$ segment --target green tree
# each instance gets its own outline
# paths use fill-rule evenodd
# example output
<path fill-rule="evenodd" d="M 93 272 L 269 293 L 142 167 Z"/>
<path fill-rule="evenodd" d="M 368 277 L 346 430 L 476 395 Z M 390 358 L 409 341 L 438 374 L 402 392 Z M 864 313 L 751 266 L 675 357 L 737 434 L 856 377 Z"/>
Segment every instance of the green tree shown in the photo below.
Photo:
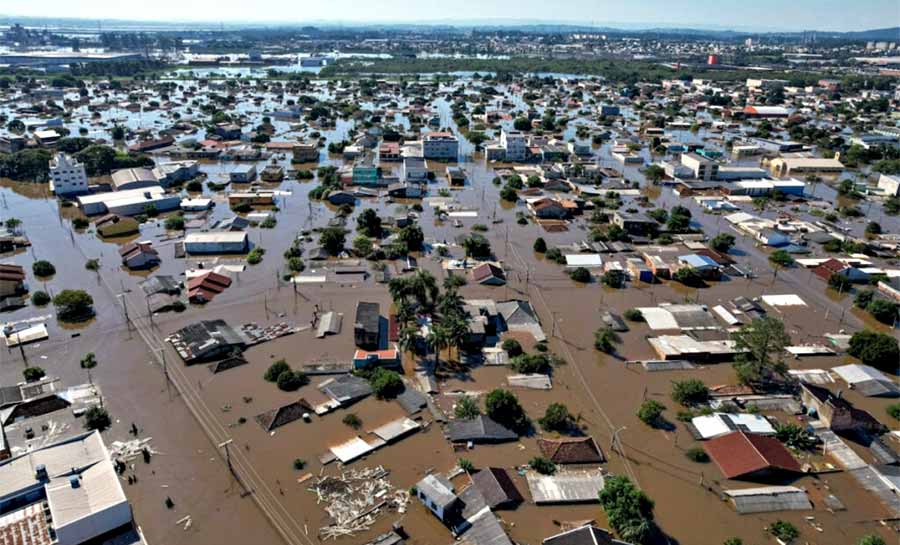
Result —
<path fill-rule="evenodd" d="M 782 376 L 787 372 L 787 367 L 783 361 L 783 355 L 785 348 L 791 341 L 782 321 L 776 318 L 768 317 L 757 318 L 732 334 L 736 349 L 740 351 L 736 359 L 734 366 L 740 381 L 745 384 L 757 384 L 766 382 L 778 376 Z"/>
<path fill-rule="evenodd" d="M 792 423 L 783 424 L 781 423 L 776 423 L 775 428 L 777 439 L 789 447 L 798 450 L 811 450 L 816 443 L 815 438 L 808 433 L 802 426 Z"/>
<path fill-rule="evenodd" d="M 648 496 L 637 488 L 626 476 L 611 476 L 606 479 L 603 488 L 599 494 L 600 503 L 606 514 L 609 523 L 621 539 L 638 544 L 643 544 L 648 542 L 652 536 L 655 528 L 653 511 L 654 503 Z"/>
<path fill-rule="evenodd" d="M 883 538 L 874 534 L 869 534 L 862 537 L 857 543 L 857 545 L 887 545 Z"/>
<path fill-rule="evenodd" d="M 713 238 L 710 242 L 710 246 L 716 251 L 726 253 L 734 246 L 736 240 L 734 236 L 728 233 L 720 233 Z"/>
<path fill-rule="evenodd" d="M 699 272 L 695 268 L 688 266 L 678 269 L 672 276 L 673 279 L 689 287 L 700 287 L 704 285 L 703 279 Z"/>
<path fill-rule="evenodd" d="M 362 421 L 357 414 L 353 413 L 349 413 L 342 418 L 342 423 L 352 428 L 357 430 L 362 427 Z"/>
<path fill-rule="evenodd" d="M 649 181 L 653 183 L 657 183 L 665 177 L 665 169 L 657 164 L 652 164 L 645 168 L 644 173 L 645 178 Z"/>
<path fill-rule="evenodd" d="M 46 373 L 44 369 L 36 366 L 26 367 L 23 371 L 23 376 L 26 382 L 34 382 L 39 380 L 45 377 Z"/>
<path fill-rule="evenodd" d="M 85 429 L 93 431 L 103 431 L 109 428 L 112 423 L 111 418 L 106 409 L 98 406 L 93 406 L 86 411 L 84 425 Z"/>
<path fill-rule="evenodd" d="M 291 370 L 285 359 L 279 359 L 270 365 L 264 374 L 264 380 L 275 383 L 281 374 Z"/>
<path fill-rule="evenodd" d="M 80 361 L 80 367 L 88 372 L 89 384 L 93 384 L 92 379 L 92 375 L 91 370 L 95 368 L 98 362 L 94 353 L 93 352 L 89 352 L 82 357 Z"/>
<path fill-rule="evenodd" d="M 303 372 L 290 370 L 282 372 L 278 377 L 276 383 L 278 388 L 283 391 L 290 392 L 296 391 L 301 387 L 309 382 L 308 377 Z"/>
<path fill-rule="evenodd" d="M 462 244 L 468 257 L 475 258 L 486 258 L 491 256 L 492 251 L 489 241 L 482 235 L 473 233 L 464 239 Z"/>
<path fill-rule="evenodd" d="M 644 401 L 640 406 L 637 415 L 640 420 L 651 427 L 655 427 L 659 425 L 662 414 L 665 409 L 664 405 L 655 400 L 650 399 Z"/>
<path fill-rule="evenodd" d="M 345 240 L 345 230 L 339 227 L 330 227 L 323 230 L 320 235 L 320 245 L 331 255 L 336 255 L 344 249 Z"/>
<path fill-rule="evenodd" d="M 769 262 L 775 266 L 784 267 L 789 267 L 793 265 L 795 261 L 791 255 L 787 251 L 783 250 L 775 250 L 769 257 Z"/>
<path fill-rule="evenodd" d="M 553 475 L 556 471 L 556 465 L 549 459 L 542 457 L 535 457 L 529 460 L 529 467 L 540 474 L 547 475 Z"/>
<path fill-rule="evenodd" d="M 594 346 L 596 350 L 607 353 L 611 353 L 615 351 L 615 346 L 620 340 L 617 334 L 609 327 L 603 327 L 595 331 L 594 340 Z"/>
<path fill-rule="evenodd" d="M 357 229 L 363 234 L 369 237 L 377 237 L 381 236 L 382 222 L 380 218 L 374 209 L 366 208 L 357 219 Z"/>
<path fill-rule="evenodd" d="M 672 399 L 678 403 L 685 406 L 693 406 L 705 403 L 709 398 L 709 389 L 700 379 L 687 379 L 686 380 L 673 382 Z"/>
<path fill-rule="evenodd" d="M 877 320 L 883 323 L 893 325 L 898 317 L 898 309 L 900 309 L 900 305 L 896 303 L 883 299 L 878 298 L 874 299 L 867 305 L 866 310 Z"/>
<path fill-rule="evenodd" d="M 353 239 L 353 248 L 355 254 L 361 257 L 367 257 L 372 254 L 374 247 L 372 241 L 368 236 L 360 234 Z"/>
<path fill-rule="evenodd" d="M 406 246 L 407 252 L 421 251 L 424 241 L 424 235 L 420 227 L 415 224 L 409 224 L 398 231 L 398 239 Z"/>
<path fill-rule="evenodd" d="M 528 428 L 529 422 L 524 410 L 515 395 L 507 390 L 501 389 L 495 389 L 488 394 L 486 398 L 485 405 L 487 415 L 497 422 L 515 431 L 520 433 Z"/>
<path fill-rule="evenodd" d="M 37 306 L 45 306 L 51 302 L 51 297 L 45 291 L 38 290 L 33 292 L 31 296 L 32 303 Z"/>
<path fill-rule="evenodd" d="M 370 380 L 370 384 L 374 392 L 379 399 L 392 399 L 404 391 L 405 387 L 401 377 L 397 372 L 379 367 L 371 374 Z"/>
<path fill-rule="evenodd" d="M 54 275 L 56 272 L 55 266 L 51 262 L 44 260 L 36 260 L 32 265 L 32 269 L 35 276 L 40 277 L 48 277 Z"/>
<path fill-rule="evenodd" d="M 828 279 L 828 286 L 832 289 L 841 293 L 849 291 L 852 287 L 852 282 L 844 275 L 837 273 L 832 273 Z"/>
<path fill-rule="evenodd" d="M 897 364 L 900 359 L 900 350 L 897 339 L 887 334 L 865 330 L 854 332 L 849 342 L 848 353 L 853 356 L 859 358 L 862 363 L 890 372 L 896 372 Z"/>
<path fill-rule="evenodd" d="M 583 267 L 577 267 L 569 271 L 569 275 L 571 279 L 577 282 L 582 283 L 589 283 L 591 279 L 591 274 L 589 270 Z"/>
<path fill-rule="evenodd" d="M 769 526 L 769 532 L 777 538 L 786 543 L 790 543 L 797 538 L 800 534 L 796 527 L 788 521 L 777 520 Z"/>
<path fill-rule="evenodd" d="M 547 246 L 545 241 L 541 236 L 535 239 L 533 246 L 533 250 L 537 253 L 545 253 L 547 250 Z"/>
<path fill-rule="evenodd" d="M 56 308 L 59 319 L 66 321 L 75 321 L 88 318 L 93 315 L 93 299 L 87 292 L 80 290 L 65 289 L 60 292 L 54 297 L 52 302 Z"/>
<path fill-rule="evenodd" d="M 539 419 L 541 427 L 549 431 L 565 432 L 571 428 L 574 423 L 574 418 L 564 404 L 558 403 L 551 403 L 547 408 L 543 417 Z"/>
<path fill-rule="evenodd" d="M 454 414 L 456 418 L 468 420 L 476 418 L 481 414 L 481 411 L 476 400 L 472 396 L 464 395 L 459 399 L 454 408 Z"/>

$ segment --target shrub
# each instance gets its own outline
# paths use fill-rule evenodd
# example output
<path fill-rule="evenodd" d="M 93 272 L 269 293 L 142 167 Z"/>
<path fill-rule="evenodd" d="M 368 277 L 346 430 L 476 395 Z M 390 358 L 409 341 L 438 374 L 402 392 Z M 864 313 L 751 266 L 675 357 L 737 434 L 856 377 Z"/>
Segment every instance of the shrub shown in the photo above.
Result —
<path fill-rule="evenodd" d="M 523 353 L 511 359 L 511 368 L 518 373 L 525 374 L 532 374 L 537 373 L 546 374 L 550 372 L 551 368 L 551 356 L 547 354 L 527 354 Z"/>
<path fill-rule="evenodd" d="M 885 541 L 881 537 L 874 534 L 870 534 L 862 537 L 857 543 L 857 545 L 886 545 Z"/>
<path fill-rule="evenodd" d="M 545 253 L 547 250 L 547 246 L 545 241 L 541 236 L 535 239 L 533 246 L 533 250 L 538 253 Z"/>
<path fill-rule="evenodd" d="M 37 260 L 32 265 L 32 269 L 35 276 L 40 277 L 48 277 L 54 275 L 56 272 L 55 266 L 51 262 L 44 260 Z"/>
<path fill-rule="evenodd" d="M 500 424 L 518 432 L 524 431 L 529 425 L 528 419 L 516 396 L 507 390 L 501 389 L 495 389 L 488 394 L 485 401 L 485 406 L 487 415 Z"/>
<path fill-rule="evenodd" d="M 109 414 L 106 409 L 98 406 L 94 406 L 87 410 L 85 414 L 85 420 L 84 427 L 88 430 L 92 430 L 102 431 L 109 428 L 112 422 Z"/>
<path fill-rule="evenodd" d="M 456 418 L 470 420 L 478 417 L 481 413 L 480 409 L 477 402 L 474 398 L 467 395 L 463 395 L 454 407 L 454 414 Z"/>
<path fill-rule="evenodd" d="M 529 462 L 530 468 L 541 474 L 548 475 L 553 475 L 556 471 L 556 465 L 548 459 L 543 457 L 534 457 Z"/>
<path fill-rule="evenodd" d="M 618 335 L 609 327 L 602 327 L 595 332 L 594 346 L 596 350 L 608 353 L 612 353 L 615 349 L 615 344 L 619 342 Z"/>
<path fill-rule="evenodd" d="M 651 427 L 655 427 L 659 424 L 661 416 L 665 408 L 661 403 L 651 399 L 643 402 L 640 406 L 637 415 L 640 420 Z"/>
<path fill-rule="evenodd" d="M 588 269 L 582 267 L 578 267 L 573 269 L 568 273 L 571 279 L 577 282 L 582 283 L 588 283 L 591 279 L 591 275 Z"/>
<path fill-rule="evenodd" d="M 784 444 L 791 448 L 799 450 L 811 450 L 817 441 L 802 427 L 794 423 L 783 424 L 777 423 L 775 426 L 776 433 L 775 437 Z"/>
<path fill-rule="evenodd" d="M 26 367 L 23 371 L 23 376 L 26 382 L 34 382 L 39 380 L 45 377 L 46 373 L 43 368 L 34 366 L 35 367 Z"/>
<path fill-rule="evenodd" d="M 874 299 L 867 305 L 866 310 L 877 320 L 883 323 L 893 325 L 898 315 L 898 309 L 900 306 L 896 303 L 882 299 Z"/>
<path fill-rule="evenodd" d="M 716 251 L 726 253 L 735 245 L 735 237 L 728 233 L 720 233 L 713 238 L 710 242 L 710 246 Z"/>
<path fill-rule="evenodd" d="M 654 532 L 653 514 L 654 502 L 643 492 L 633 485 L 627 477 L 621 476 L 611 476 L 606 481 L 599 495 L 600 503 L 605 512 L 610 525 L 624 541 L 638 543 L 646 543 Z"/>
<path fill-rule="evenodd" d="M 246 260 L 248 264 L 252 265 L 256 265 L 260 263 L 263 259 L 263 255 L 265 254 L 265 250 L 262 248 L 257 246 L 252 249 L 248 254 Z"/>
<path fill-rule="evenodd" d="M 464 458 L 460 458 L 457 463 L 458 467 L 467 473 L 472 473 L 474 470 L 474 464 L 469 460 Z"/>
<path fill-rule="evenodd" d="M 359 429 L 362 425 L 362 420 L 354 413 L 349 413 L 342 418 L 342 423 L 354 429 Z"/>
<path fill-rule="evenodd" d="M 672 277 L 675 280 L 689 287 L 701 287 L 704 283 L 701 275 L 694 267 L 682 267 L 675 272 Z"/>
<path fill-rule="evenodd" d="M 100 263 L 99 259 L 93 258 L 95 259 L 89 259 L 85 264 L 85 269 L 91 271 L 98 271 L 100 268 Z"/>
<path fill-rule="evenodd" d="M 698 463 L 708 463 L 710 459 L 708 455 L 704 449 L 700 447 L 693 447 L 688 449 L 685 453 L 686 457 L 692 461 Z"/>
<path fill-rule="evenodd" d="M 73 227 L 77 230 L 82 230 L 87 228 L 91 223 L 86 219 L 81 217 L 77 217 L 72 220 Z"/>
<path fill-rule="evenodd" d="M 309 382 L 308 377 L 303 373 L 299 371 L 288 370 L 282 372 L 277 379 L 277 385 L 280 390 L 288 392 L 296 391 L 301 387 Z"/>
<path fill-rule="evenodd" d="M 57 311 L 59 319 L 66 321 L 74 321 L 88 318 L 93 315 L 93 299 L 89 294 L 82 290 L 75 290 L 67 289 L 60 292 L 54 297 L 52 301 Z"/>
<path fill-rule="evenodd" d="M 849 291 L 852 287 L 852 283 L 846 276 L 836 273 L 832 273 L 829 277 L 827 282 L 829 287 L 834 290 L 841 292 L 845 292 Z"/>
<path fill-rule="evenodd" d="M 709 397 L 709 390 L 705 384 L 699 379 L 689 379 L 682 381 L 675 381 L 673 384 L 672 399 L 677 402 L 685 406 L 691 406 L 705 403 Z"/>
<path fill-rule="evenodd" d="M 860 359 L 863 364 L 872 366 L 890 372 L 896 372 L 897 362 L 900 358 L 900 347 L 896 338 L 886 334 L 867 330 L 855 332 L 849 342 L 848 354 Z"/>
<path fill-rule="evenodd" d="M 895 419 L 900 420 L 900 403 L 894 403 L 885 408 L 888 415 Z"/>
<path fill-rule="evenodd" d="M 517 340 L 513 339 L 507 339 L 503 341 L 501 346 L 503 350 L 507 352 L 510 357 L 515 357 L 521 355 L 523 352 L 521 345 Z"/>
<path fill-rule="evenodd" d="M 372 374 L 370 378 L 370 383 L 373 390 L 377 397 L 381 399 L 391 399 L 402 393 L 405 387 L 401 378 L 397 372 L 382 368 L 377 368 Z"/>
<path fill-rule="evenodd" d="M 769 257 L 769 261 L 774 265 L 782 267 L 789 267 L 794 264 L 794 259 L 787 251 L 783 250 L 775 250 Z"/>
<path fill-rule="evenodd" d="M 300 470 L 304 469 L 307 464 L 306 460 L 299 458 L 295 458 L 292 464 L 294 470 L 300 471 Z"/>
<path fill-rule="evenodd" d="M 51 299 L 49 295 L 46 292 L 38 290 L 33 293 L 31 297 L 32 303 L 37 306 L 44 306 L 50 303 Z"/>
<path fill-rule="evenodd" d="M 796 527 L 792 524 L 788 522 L 780 520 L 777 520 L 769 526 L 769 532 L 775 537 L 784 542 L 789 543 L 798 537 L 800 534 Z"/>
<path fill-rule="evenodd" d="M 540 425 L 546 430 L 551 431 L 563 432 L 571 428 L 574 419 L 565 405 L 560 403 L 551 403 L 547 408 L 544 415 L 539 421 Z"/>
<path fill-rule="evenodd" d="M 165 221 L 164 225 L 167 230 L 176 231 L 180 231 L 185 229 L 185 220 L 183 216 L 179 214 L 175 214 L 168 217 Z"/>
<path fill-rule="evenodd" d="M 635 308 L 629 308 L 622 314 L 627 320 L 635 322 L 640 322 L 644 320 L 643 314 L 639 309 Z"/>
<path fill-rule="evenodd" d="M 291 370 L 285 359 L 280 359 L 271 364 L 270 366 L 266 371 L 263 378 L 269 382 L 276 382 L 281 374 Z"/>

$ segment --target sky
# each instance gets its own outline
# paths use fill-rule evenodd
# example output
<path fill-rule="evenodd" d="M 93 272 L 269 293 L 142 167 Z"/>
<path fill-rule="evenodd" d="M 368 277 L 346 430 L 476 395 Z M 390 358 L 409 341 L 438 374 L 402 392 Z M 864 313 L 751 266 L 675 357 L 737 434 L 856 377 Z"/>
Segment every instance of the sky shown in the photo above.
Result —
<path fill-rule="evenodd" d="M 817 30 L 850 31 L 900 26 L 900 0 L 535 0 L 453 0 L 448 3 L 429 0 L 77 0 L 3 0 L 0 4 L 0 14 L 11 16 L 62 17 L 159 21 L 311 23 L 332 22 L 356 23 L 481 21 L 564 22 L 613 26 L 727 28 L 739 30 Z"/>

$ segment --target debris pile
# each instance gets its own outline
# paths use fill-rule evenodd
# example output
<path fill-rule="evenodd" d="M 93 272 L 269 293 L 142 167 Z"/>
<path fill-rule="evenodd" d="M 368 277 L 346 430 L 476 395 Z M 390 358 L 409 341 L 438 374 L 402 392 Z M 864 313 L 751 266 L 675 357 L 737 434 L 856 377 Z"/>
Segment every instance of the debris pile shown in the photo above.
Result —
<path fill-rule="evenodd" d="M 324 476 L 319 478 L 309 490 L 318 496 L 317 503 L 325 505 L 325 510 L 333 521 L 327 526 L 320 528 L 319 535 L 322 539 L 336 538 L 351 535 L 368 530 L 375 521 L 379 513 L 386 509 L 394 509 L 401 513 L 405 512 L 409 499 L 409 493 L 405 490 L 395 489 L 388 479 L 388 472 L 382 466 L 371 468 L 354 469 L 342 472 L 339 476 Z"/>
<path fill-rule="evenodd" d="M 141 439 L 135 439 L 127 441 L 112 441 L 109 452 L 112 459 L 124 462 L 130 462 L 139 456 L 146 456 L 145 452 L 153 455 L 160 454 L 152 448 L 150 444 L 152 438 L 149 437 Z"/>

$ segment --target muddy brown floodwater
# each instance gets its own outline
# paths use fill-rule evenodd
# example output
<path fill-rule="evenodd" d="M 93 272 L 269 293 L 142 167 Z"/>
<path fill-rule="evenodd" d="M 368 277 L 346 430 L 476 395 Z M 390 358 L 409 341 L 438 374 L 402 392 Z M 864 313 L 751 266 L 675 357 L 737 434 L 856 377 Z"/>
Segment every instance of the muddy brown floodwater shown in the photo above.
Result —
<path fill-rule="evenodd" d="M 281 357 L 296 367 L 319 360 L 347 361 L 353 352 L 352 317 L 357 300 L 378 301 L 384 315 L 391 304 L 387 289 L 372 279 L 292 287 L 280 280 L 284 270 L 282 254 L 299 232 L 324 226 L 334 213 L 326 206 L 306 199 L 315 182 L 286 181 L 275 186 L 291 193 L 279 198 L 276 230 L 250 228 L 250 241 L 268 250 L 262 263 L 234 276 L 234 285 L 205 307 L 192 306 L 182 314 L 146 315 L 137 285 L 146 275 L 123 271 L 116 252 L 123 240 L 105 241 L 70 228 L 74 211 L 63 209 L 36 185 L 5 183 L 0 188 L 3 217 L 19 217 L 34 247 L 1 258 L 25 266 L 31 291 L 83 288 L 94 296 L 97 317 L 87 324 L 63 325 L 48 317 L 49 340 L 24 348 L 28 364 L 41 366 L 68 385 L 87 380 L 77 361 L 87 352 L 95 352 L 100 365 L 92 373 L 116 422 L 105 434 L 107 441 L 126 439 L 132 421 L 160 453 L 148 464 L 136 461 L 137 484 L 125 488 L 149 541 L 155 544 L 280 543 L 285 530 L 291 543 L 318 543 L 317 531 L 328 519 L 306 483 L 296 482 L 301 475 L 339 472 L 335 464 L 323 467 L 318 459 L 327 447 L 357 434 L 341 422 L 348 412 L 357 413 L 366 431 L 405 414 L 396 403 L 371 398 L 306 423 L 298 421 L 267 434 L 255 421 L 256 415 L 301 398 L 321 402 L 318 377 L 295 393 L 284 393 L 261 378 L 268 364 Z M 564 232 L 548 233 L 535 224 L 517 225 L 516 217 L 526 206 L 500 202 L 492 167 L 478 157 L 462 164 L 470 174 L 467 188 L 450 192 L 465 208 L 478 211 L 478 218 L 463 218 L 464 229 L 438 220 L 427 205 L 419 218 L 427 240 L 451 242 L 477 223 L 488 225 L 487 236 L 510 281 L 506 287 L 464 286 L 465 298 L 528 298 L 540 317 L 552 351 L 565 361 L 554 369 L 552 391 L 516 390 L 527 412 L 535 421 L 550 403 L 563 401 L 606 452 L 610 473 L 627 475 L 656 501 L 656 521 L 674 545 L 717 545 L 736 535 L 749 544 L 770 542 L 764 526 L 780 518 L 800 527 L 804 541 L 821 545 L 851 545 L 864 533 L 877 533 L 896 543 L 896 535 L 878 522 L 887 514 L 878 502 L 845 473 L 800 477 L 791 484 L 809 489 L 815 511 L 740 516 L 720 497 L 723 489 L 753 486 L 724 480 L 715 465 L 691 463 L 683 453 L 696 443 L 681 423 L 669 431 L 650 429 L 634 415 L 642 399 L 656 399 L 667 407 L 666 416 L 673 424 L 678 407 L 670 400 L 671 381 L 696 376 L 711 386 L 735 382 L 731 365 L 700 366 L 692 371 L 649 373 L 624 361 L 655 356 L 645 338 L 653 334 L 645 324 L 632 324 L 614 355 L 601 355 L 593 349 L 593 332 L 602 326 L 601 311 L 692 300 L 712 305 L 740 296 L 797 292 L 808 306 L 778 312 L 796 343 L 821 341 L 821 334 L 876 326 L 849 308 L 849 298 L 826 293 L 821 282 L 802 270 L 787 270 L 774 278 L 763 272 L 755 280 L 731 279 L 698 291 L 667 283 L 653 285 L 631 284 L 624 290 L 572 283 L 560 267 L 531 252 L 534 238 L 543 236 L 550 247 L 582 241 L 589 236 L 584 219 L 577 219 Z M 284 320 L 308 326 L 315 305 L 345 314 L 342 334 L 318 340 L 309 330 L 248 349 L 248 364 L 214 375 L 202 364 L 186 368 L 160 339 L 196 320 L 222 318 L 233 325 L 254 322 L 265 325 Z M 462 456 L 478 467 L 507 467 L 526 498 L 527 486 L 516 470 L 538 453 L 535 438 L 455 453 L 434 422 L 425 429 L 352 463 L 350 467 L 385 466 L 395 487 L 408 489 L 429 471 L 448 472 Z M 560 521 L 592 519 L 608 527 L 599 505 L 539 506 L 527 503 L 512 511 L 498 511 L 515 542 L 534 545 L 558 531 Z M 417 545 L 452 543 L 452 535 L 414 499 L 405 514 L 387 513 L 368 532 L 336 541 L 359 545 L 399 521 Z M 480 367 L 442 381 L 442 390 L 488 391 L 506 385 L 507 368 Z M 182 275 L 187 264 L 174 258 L 173 243 L 158 220 L 143 225 L 140 239 L 153 240 L 164 261 L 155 273 Z M 0 352 L 0 382 L 18 382 L 24 363 L 18 350 Z M 766 255 L 740 236 L 741 261 L 766 271 Z M 849 392 L 846 398 L 882 419 L 887 402 Z M 362 209 L 373 208 L 383 215 L 395 213 L 398 204 L 363 199 L 348 222 L 351 228 Z M 29 272 L 35 259 L 50 259 L 59 270 L 54 277 L 40 281 Z M 829 368 L 847 357 L 790 360 L 791 368 Z M 53 309 L 30 306 L 2 316 L 13 321 L 51 314 Z M 243 484 L 234 480 L 217 445 L 227 440 Z M 684 200 L 711 236 L 725 227 Z M 169 372 L 181 389 L 168 386 L 153 347 L 165 349 Z M 210 221 L 231 216 L 221 193 L 203 191 L 218 202 Z M 649 195 L 669 208 L 676 200 L 669 189 L 651 188 Z M 821 498 L 832 492 L 850 509 L 828 512 Z M 431 256 L 420 256 L 419 264 L 442 279 L 445 273 Z M 610 450 L 613 430 L 619 430 L 624 456 Z M 201 170 L 213 177 L 224 174 L 219 164 L 203 164 Z M 102 259 L 98 274 L 83 269 L 88 258 Z M 122 298 L 138 328 L 126 326 Z M 447 184 L 442 180 L 428 187 L 432 197 Z M 301 472 L 292 468 L 297 457 L 308 462 Z M 427 411 L 418 416 L 425 425 L 433 419 Z M 628 179 L 643 179 L 629 166 Z M 166 496 L 175 502 L 172 510 L 164 507 Z M 307 261 L 308 273 L 322 266 Z M 175 523 L 190 515 L 190 526 Z M 806 522 L 811 515 L 821 531 Z M 609 161 L 608 145 L 600 153 Z M 341 125 L 329 138 L 347 129 Z"/>

